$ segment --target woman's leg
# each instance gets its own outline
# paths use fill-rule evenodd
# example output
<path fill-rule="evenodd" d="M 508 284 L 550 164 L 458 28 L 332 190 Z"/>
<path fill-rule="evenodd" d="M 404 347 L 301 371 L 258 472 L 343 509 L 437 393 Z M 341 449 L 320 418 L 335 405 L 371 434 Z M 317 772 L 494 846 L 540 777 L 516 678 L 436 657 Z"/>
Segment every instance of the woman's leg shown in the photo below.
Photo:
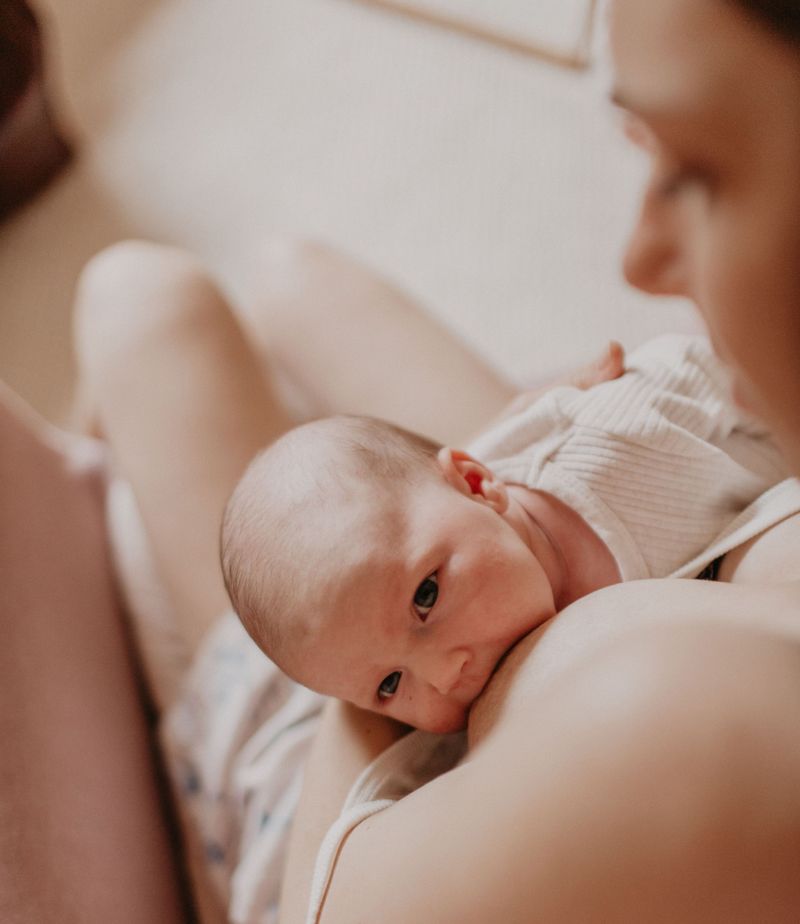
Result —
<path fill-rule="evenodd" d="M 227 602 L 218 567 L 217 533 L 220 509 L 252 454 L 293 423 L 269 386 L 273 360 L 290 374 L 318 413 L 349 412 L 378 414 L 445 439 L 462 440 L 486 423 L 515 394 L 513 389 L 427 316 L 402 292 L 351 260 L 320 244 L 275 240 L 263 248 L 249 286 L 253 294 L 244 308 L 230 306 L 194 259 L 177 250 L 140 242 L 126 242 L 101 253 L 86 268 L 79 287 L 76 336 L 84 399 L 112 449 L 117 469 L 132 482 L 156 559 L 191 650 Z"/>
<path fill-rule="evenodd" d="M 85 270 L 79 290 L 76 331 L 84 401 L 95 427 L 109 441 L 117 470 L 132 483 L 161 576 L 168 589 L 187 647 L 187 657 L 227 602 L 218 567 L 217 537 L 222 506 L 250 456 L 291 424 L 267 385 L 274 351 L 281 354 L 304 388 L 323 396 L 318 412 L 346 410 L 387 415 L 409 426 L 448 435 L 476 430 L 511 397 L 512 390 L 421 314 L 405 296 L 354 263 L 314 244 L 271 249 L 260 263 L 255 313 L 241 315 L 262 356 L 256 361 L 225 300 L 194 260 L 179 251 L 132 241 L 112 248 L 96 257 Z M 458 378 L 464 379 L 454 419 L 448 412 Z M 355 363 L 348 361 L 355 334 L 361 338 L 362 357 Z M 387 364 L 394 361 L 402 373 L 387 375 Z"/>
<path fill-rule="evenodd" d="M 212 623 L 229 605 L 219 568 L 218 537 L 223 506 L 251 456 L 291 424 L 265 382 L 261 363 L 255 358 L 220 291 L 192 258 L 180 251 L 141 242 L 125 242 L 100 253 L 84 270 L 79 289 L 76 317 L 76 343 L 82 377 L 82 393 L 91 411 L 93 423 L 109 444 L 115 470 L 131 483 L 160 581 L 166 589 L 180 636 L 185 644 L 185 666 Z M 203 921 L 221 921 L 224 916 L 209 882 L 196 829 L 178 803 L 184 836 L 184 845 L 197 905 Z M 176 689 L 175 677 L 160 689 Z"/>
<path fill-rule="evenodd" d="M 104 529 L 102 475 L 97 458 L 69 455 L 66 442 L 55 439 L 52 430 L 0 385 L 0 744 L 0 919 L 8 924 L 57 921 L 61 924 L 176 922 L 185 920 L 179 896 L 178 879 L 157 788 L 148 732 L 114 588 Z"/>
<path fill-rule="evenodd" d="M 244 287 L 248 293 L 237 310 L 254 346 L 313 400 L 312 411 L 319 415 L 334 413 L 358 413 L 382 417 L 452 445 L 461 445 L 495 417 L 518 391 L 438 323 L 397 286 L 352 259 L 320 243 L 279 238 L 264 244 L 254 259 L 251 276 Z"/>
<path fill-rule="evenodd" d="M 250 458 L 291 424 L 266 385 L 261 369 L 220 291 L 192 258 L 178 250 L 140 242 L 125 242 L 100 253 L 86 268 L 79 288 L 76 321 L 77 352 L 85 387 L 101 430 L 110 445 L 115 469 L 131 482 L 160 574 L 169 595 L 190 656 L 216 617 L 229 605 L 218 562 L 218 534 L 224 503 Z"/>

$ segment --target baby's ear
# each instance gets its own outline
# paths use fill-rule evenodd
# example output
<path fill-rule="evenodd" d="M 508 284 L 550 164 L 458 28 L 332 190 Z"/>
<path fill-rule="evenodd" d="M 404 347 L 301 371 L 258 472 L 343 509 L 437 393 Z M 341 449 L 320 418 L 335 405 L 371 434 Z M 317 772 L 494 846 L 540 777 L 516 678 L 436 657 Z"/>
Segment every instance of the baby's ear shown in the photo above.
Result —
<path fill-rule="evenodd" d="M 453 487 L 464 494 L 487 504 L 501 514 L 508 509 L 508 492 L 505 484 L 497 478 L 489 468 L 466 452 L 448 447 L 444 447 L 437 453 L 437 461 L 446 481 Z"/>

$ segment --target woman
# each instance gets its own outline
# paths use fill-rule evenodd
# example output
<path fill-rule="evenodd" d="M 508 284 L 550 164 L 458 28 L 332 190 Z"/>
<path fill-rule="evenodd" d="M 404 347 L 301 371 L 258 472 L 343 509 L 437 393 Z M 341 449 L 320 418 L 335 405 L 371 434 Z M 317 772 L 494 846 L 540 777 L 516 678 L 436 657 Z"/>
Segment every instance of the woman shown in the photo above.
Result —
<path fill-rule="evenodd" d="M 559 664 L 557 678 L 537 672 L 537 639 L 527 639 L 505 664 L 472 720 L 475 740 L 497 728 L 461 779 L 422 793 L 356 829 L 339 860 L 322 919 L 328 924 L 355 919 L 460 921 L 677 920 L 796 920 L 800 903 L 796 873 L 800 811 L 796 784 L 800 755 L 796 718 L 800 700 L 797 591 L 795 586 L 730 588 L 678 584 L 671 587 L 627 586 L 598 594 L 565 612 L 550 633 L 548 665 Z M 722 356 L 736 369 L 736 395 L 773 425 L 796 472 L 800 473 L 800 272 L 800 7 L 795 3 L 726 3 L 719 0 L 616 0 L 612 22 L 618 101 L 636 112 L 628 131 L 652 156 L 653 173 L 625 264 L 629 280 L 650 292 L 694 297 Z M 784 640 L 721 626 L 649 630 L 570 669 L 570 645 L 587 649 L 585 620 L 602 620 L 611 634 L 615 614 L 660 615 L 666 611 L 710 617 L 721 612 L 756 621 L 769 611 L 786 616 Z M 726 564 L 729 579 L 796 580 L 797 524 L 790 521 L 730 557 Z M 302 920 L 294 890 L 302 893 L 304 848 L 297 845 L 288 881 L 285 921 Z M 316 811 L 329 782 L 311 772 L 305 795 Z M 330 767 L 322 736 L 316 756 L 320 766 Z M 343 735 L 332 734 L 331 753 L 341 752 Z M 447 823 L 469 811 L 469 826 Z M 315 815 L 304 834 L 313 846 Z"/>
<path fill-rule="evenodd" d="M 507 659 L 471 718 L 472 757 L 464 765 L 356 828 L 341 852 L 321 919 L 327 924 L 357 920 L 502 921 L 793 921 L 797 919 L 800 746 L 796 719 L 800 705 L 798 524 L 790 520 L 726 558 L 726 578 L 744 583 L 646 582 L 612 588 L 568 608 L 553 626 L 527 637 Z M 661 109 L 629 129 L 654 157 L 655 171 L 627 263 L 629 277 L 652 291 L 687 292 L 698 301 L 723 356 L 736 364 L 742 399 L 767 415 L 800 472 L 800 422 L 794 418 L 800 381 L 793 327 L 799 296 L 800 214 L 796 178 L 800 165 L 800 52 L 747 3 L 719 0 L 616 0 L 613 22 L 619 98 L 640 110 Z M 20 796 L 7 806 L 1 868 L 16 866 L 5 917 L 30 920 L 31 894 L 43 920 L 168 920 L 179 914 L 169 876 L 156 877 L 146 858 L 166 856 L 140 734 L 119 734 L 140 725 L 124 662 L 120 642 L 107 630 L 98 660 L 86 662 L 87 642 L 76 637 L 79 607 L 54 624 L 40 616 L 74 596 L 75 574 L 102 574 L 101 549 L 78 550 L 67 533 L 75 514 L 53 508 L 47 526 L 59 547 L 36 568 L 61 582 L 33 580 L 29 572 L 46 524 L 22 530 L 19 556 L 3 557 L 12 645 L 0 683 L 0 716 L 7 731 L 2 770 L 13 772 Z M 127 244 L 99 257 L 84 276 L 77 339 L 93 415 L 134 489 L 190 653 L 227 601 L 216 568 L 216 522 L 224 497 L 254 449 L 269 439 L 281 414 L 244 339 L 219 295 L 183 255 Z M 424 370 L 431 417 L 425 421 L 382 400 L 380 386 L 342 380 L 328 400 L 338 408 L 377 412 L 456 441 L 481 424 L 507 400 L 508 389 L 445 338 L 423 338 L 398 295 L 314 252 L 299 262 L 315 295 L 348 287 L 343 303 L 386 305 L 380 331 L 411 324 L 407 389 L 395 381 L 392 391 L 406 395 Z M 378 718 L 332 702 L 315 745 L 294 838 L 284 897 L 283 922 L 303 921 L 311 867 L 320 838 L 360 769 L 402 731 Z M 310 389 L 331 382 L 325 366 L 335 361 L 313 298 L 299 328 L 272 291 L 270 311 L 242 318 L 252 342 L 269 344 L 271 353 L 307 357 L 296 373 Z M 56 837 L 22 838 L 28 852 L 21 855 L 8 832 L 36 831 L 41 787 L 23 771 L 51 765 L 66 752 L 72 761 L 46 792 L 57 805 Z M 36 722 L 18 722 L 20 701 L 38 718 L 59 696 L 94 719 L 79 746 L 55 723 L 43 737 Z M 56 464 L 29 469 L 31 491 L 10 496 L 22 524 L 46 484 L 76 498 L 75 475 Z M 41 889 L 41 877 L 69 852 L 71 823 L 87 812 L 101 817 L 103 837 L 71 835 L 81 859 Z M 453 375 L 470 384 L 457 428 L 443 434 L 437 423 L 450 416 L 447 386 Z M 7 461 L 12 471 L 47 454 L 40 444 Z M 30 684 L 26 662 L 40 665 L 43 644 L 53 665 Z M 80 677 L 65 672 L 67 643 L 85 666 Z M 72 789 L 91 766 L 106 785 Z M 107 696 L 96 727 L 93 700 L 121 687 L 125 696 Z M 135 838 L 136 852 L 107 850 Z M 102 889 L 91 865 L 103 861 Z"/>

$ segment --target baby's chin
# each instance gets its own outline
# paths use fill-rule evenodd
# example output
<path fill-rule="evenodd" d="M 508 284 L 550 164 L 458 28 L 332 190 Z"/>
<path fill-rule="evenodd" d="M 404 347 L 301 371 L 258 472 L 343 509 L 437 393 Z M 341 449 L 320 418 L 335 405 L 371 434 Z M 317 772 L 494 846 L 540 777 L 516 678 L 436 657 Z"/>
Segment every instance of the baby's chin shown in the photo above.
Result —
<path fill-rule="evenodd" d="M 465 730 L 467 726 L 469 715 L 469 707 L 465 707 L 461 715 L 457 716 L 453 716 L 447 715 L 440 718 L 434 718 L 427 722 L 414 726 L 421 730 L 437 734 L 449 734 L 459 732 Z"/>

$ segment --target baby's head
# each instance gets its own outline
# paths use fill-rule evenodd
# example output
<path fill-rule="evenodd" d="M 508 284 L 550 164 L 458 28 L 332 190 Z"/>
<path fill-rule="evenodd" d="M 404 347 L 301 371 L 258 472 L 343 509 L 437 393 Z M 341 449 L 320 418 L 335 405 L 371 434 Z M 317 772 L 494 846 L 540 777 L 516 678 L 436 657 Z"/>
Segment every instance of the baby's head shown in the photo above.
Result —
<path fill-rule="evenodd" d="M 523 536 L 506 515 L 509 502 L 506 487 L 469 454 L 441 447 L 421 436 L 369 417 L 333 417 L 302 426 L 286 434 L 253 459 L 226 507 L 222 531 L 222 565 L 233 606 L 253 639 L 286 673 L 312 688 L 431 731 L 454 731 L 464 726 L 467 712 L 503 655 L 516 641 L 554 612 L 552 593 L 544 572 Z"/>

